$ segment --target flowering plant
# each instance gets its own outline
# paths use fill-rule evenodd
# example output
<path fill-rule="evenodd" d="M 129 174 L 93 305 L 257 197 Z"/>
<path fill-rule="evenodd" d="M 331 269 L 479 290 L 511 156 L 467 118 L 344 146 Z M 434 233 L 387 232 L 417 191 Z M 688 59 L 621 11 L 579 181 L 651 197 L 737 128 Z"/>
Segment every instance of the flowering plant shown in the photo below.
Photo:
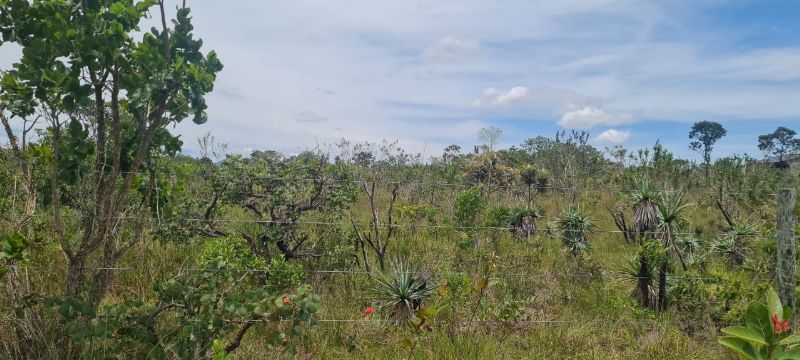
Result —
<path fill-rule="evenodd" d="M 800 334 L 791 334 L 791 308 L 783 306 L 775 291 L 771 288 L 767 295 L 767 306 L 757 302 L 749 306 L 746 316 L 746 326 L 735 326 L 722 329 L 725 336 L 719 339 L 719 343 L 728 348 L 751 360 L 771 360 L 800 359 Z"/>

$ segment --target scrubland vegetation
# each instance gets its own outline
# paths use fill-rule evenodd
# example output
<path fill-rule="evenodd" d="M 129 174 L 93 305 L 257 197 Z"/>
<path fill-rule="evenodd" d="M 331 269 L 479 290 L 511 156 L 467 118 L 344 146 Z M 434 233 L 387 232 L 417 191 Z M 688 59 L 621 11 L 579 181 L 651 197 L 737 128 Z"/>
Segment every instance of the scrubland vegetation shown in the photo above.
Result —
<path fill-rule="evenodd" d="M 0 356 L 6 358 L 178 358 L 465 359 L 531 358 L 540 359 L 723 359 L 736 357 L 718 342 L 724 328 L 744 324 L 749 310 L 768 319 L 774 300 L 763 309 L 749 305 L 767 295 L 774 279 L 777 190 L 798 187 L 798 175 L 771 162 L 740 155 L 715 159 L 712 147 L 726 132 L 719 124 L 703 122 L 688 130 L 687 144 L 702 154 L 701 164 L 677 158 L 660 144 L 633 152 L 620 147 L 600 150 L 588 144 L 588 133 L 576 132 L 534 137 L 509 149 L 496 149 L 500 129 L 481 131 L 484 143 L 466 151 L 453 144 L 439 156 L 427 159 L 390 142 L 375 144 L 343 141 L 331 147 L 290 155 L 264 149 L 244 155 L 230 153 L 210 135 L 198 140 L 199 156 L 181 156 L 182 140 L 170 133 L 171 125 L 191 117 L 197 124 L 206 121 L 204 99 L 223 65 L 193 37 L 188 9 L 179 9 L 176 19 L 135 38 L 131 35 L 144 15 L 161 13 L 158 1 L 124 2 L 1 1 L 3 42 L 20 44 L 24 53 L 15 68 L 3 72 L 0 106 L 7 142 L 0 147 L 0 259 L 3 297 L 0 306 Z M 760 148 L 782 162 L 799 148 L 794 131 L 782 128 L 758 138 Z M 770 346 L 777 346 L 784 324 L 775 319 L 775 338 L 768 327 Z M 759 347 L 760 338 L 739 334 Z M 745 340 L 727 339 L 737 347 Z"/>

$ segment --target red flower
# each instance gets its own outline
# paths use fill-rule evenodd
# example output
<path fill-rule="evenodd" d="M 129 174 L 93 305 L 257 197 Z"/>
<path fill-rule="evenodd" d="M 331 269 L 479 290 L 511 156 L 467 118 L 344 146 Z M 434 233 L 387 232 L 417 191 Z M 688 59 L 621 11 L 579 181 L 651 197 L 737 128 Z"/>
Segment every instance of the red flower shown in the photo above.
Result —
<path fill-rule="evenodd" d="M 373 312 L 374 314 L 375 308 L 371 306 L 368 306 L 364 311 L 364 315 L 365 317 L 369 317 Z"/>
<path fill-rule="evenodd" d="M 773 330 L 774 334 L 779 334 L 790 330 L 790 324 L 791 324 L 789 320 L 780 320 L 777 314 L 773 314 L 771 317 L 771 321 L 773 326 Z"/>

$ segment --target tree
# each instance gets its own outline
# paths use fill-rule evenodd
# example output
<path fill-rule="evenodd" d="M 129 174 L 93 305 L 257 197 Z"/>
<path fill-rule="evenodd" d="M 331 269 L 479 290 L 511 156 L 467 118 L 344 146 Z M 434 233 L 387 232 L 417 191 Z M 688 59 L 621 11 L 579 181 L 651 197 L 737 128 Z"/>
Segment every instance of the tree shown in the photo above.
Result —
<path fill-rule="evenodd" d="M 498 139 L 503 135 L 503 131 L 496 127 L 492 126 L 488 128 L 483 128 L 479 130 L 479 134 L 478 135 L 481 140 L 487 145 L 488 145 L 489 151 L 494 151 L 494 149 Z"/>
<path fill-rule="evenodd" d="M 4 113 L 3 124 L 10 139 L 15 126 L 5 126 L 12 120 L 20 122 L 23 129 L 35 119 L 43 126 L 37 161 L 50 168 L 48 175 L 53 236 L 59 243 L 67 262 L 64 296 L 96 310 L 116 277 L 113 271 L 101 270 L 115 267 L 117 261 L 143 239 L 146 221 L 136 220 L 147 213 L 156 178 L 154 160 L 161 155 L 175 155 L 183 143 L 166 128 L 191 116 L 198 125 L 207 120 L 204 96 L 213 89 L 214 80 L 222 65 L 214 52 L 201 53 L 202 41 L 193 37 L 189 8 L 180 7 L 170 29 L 163 0 L 129 1 L 81 1 L 42 0 L 38 1 L 0 1 L 1 45 L 14 44 L 22 49 L 22 56 L 0 80 L 0 112 Z M 139 26 L 155 6 L 159 27 L 143 32 Z M 79 229 L 69 229 L 70 224 L 79 224 Z M 75 221 L 65 218 L 73 215 L 79 218 Z M 77 348 L 84 345 L 77 342 L 70 345 Z M 66 349 L 72 356 L 75 349 Z"/>
<path fill-rule="evenodd" d="M 460 146 L 455 144 L 451 144 L 445 148 L 442 155 L 442 159 L 445 163 L 450 164 L 456 158 L 461 155 L 461 148 Z"/>
<path fill-rule="evenodd" d="M 778 162 L 783 162 L 785 155 L 793 153 L 800 152 L 800 139 L 795 138 L 796 131 L 780 126 L 773 133 L 762 135 L 758 137 L 759 144 L 758 147 L 767 154 L 778 158 Z"/>
<path fill-rule="evenodd" d="M 207 237 L 229 237 L 235 230 L 223 228 L 214 218 L 221 208 L 235 206 L 247 213 L 258 226 L 238 234 L 245 239 L 253 255 L 269 260 L 275 255 L 273 247 L 277 250 L 279 255 L 288 260 L 297 258 L 319 256 L 311 252 L 304 252 L 302 247 L 311 236 L 297 224 L 310 214 L 329 214 L 335 216 L 342 213 L 355 199 L 356 190 L 352 172 L 344 162 L 338 161 L 331 164 L 327 155 L 314 152 L 305 152 L 287 159 L 264 152 L 256 151 L 248 159 L 237 155 L 231 155 L 217 166 L 212 181 L 216 181 L 211 198 L 202 215 L 192 214 L 188 217 L 203 217 L 203 221 L 195 232 Z"/>
<path fill-rule="evenodd" d="M 691 149 L 702 153 L 706 171 L 706 175 L 708 175 L 711 161 L 711 153 L 716 142 L 723 137 L 727 135 L 727 130 L 720 124 L 716 122 L 702 121 L 694 124 L 689 134 L 689 138 L 693 140 L 690 144 Z"/>

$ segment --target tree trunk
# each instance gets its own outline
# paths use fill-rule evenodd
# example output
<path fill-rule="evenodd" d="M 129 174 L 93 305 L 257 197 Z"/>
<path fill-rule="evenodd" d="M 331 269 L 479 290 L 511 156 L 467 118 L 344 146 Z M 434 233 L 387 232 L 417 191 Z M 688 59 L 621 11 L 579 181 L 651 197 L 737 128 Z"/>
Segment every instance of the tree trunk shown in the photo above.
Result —
<path fill-rule="evenodd" d="M 641 295 L 640 301 L 640 305 L 645 308 L 651 308 L 650 289 L 652 282 L 652 276 L 650 272 L 648 260 L 644 256 L 640 256 L 639 263 L 640 261 L 639 271 L 637 275 L 638 289 Z"/>

